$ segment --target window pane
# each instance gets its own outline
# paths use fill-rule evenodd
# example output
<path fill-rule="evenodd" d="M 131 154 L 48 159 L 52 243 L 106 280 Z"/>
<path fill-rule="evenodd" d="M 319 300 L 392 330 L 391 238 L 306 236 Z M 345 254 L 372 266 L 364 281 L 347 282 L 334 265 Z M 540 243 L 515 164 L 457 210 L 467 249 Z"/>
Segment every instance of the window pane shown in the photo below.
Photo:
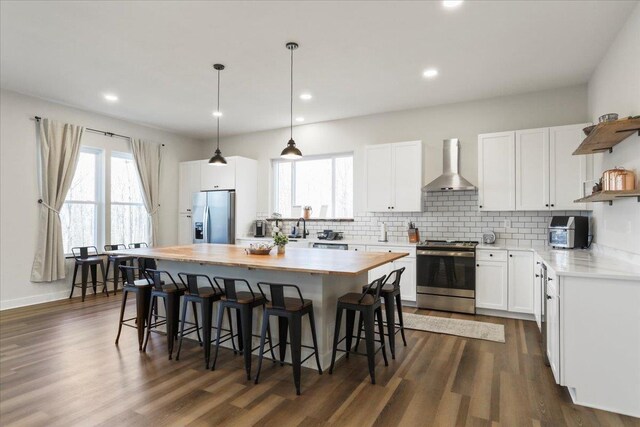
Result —
<path fill-rule="evenodd" d="M 332 200 L 332 159 L 318 159 L 312 160 L 297 161 L 295 167 L 295 195 L 294 204 L 303 207 L 309 205 L 313 208 L 313 217 L 318 217 L 321 210 L 321 205 L 327 205 L 329 214 L 333 213 Z"/>
<path fill-rule="evenodd" d="M 133 158 L 126 158 L 114 155 L 111 159 L 111 202 L 138 203 L 143 203 L 140 187 L 139 179 Z"/>
<path fill-rule="evenodd" d="M 60 218 L 62 226 L 63 247 L 65 253 L 71 253 L 72 247 L 87 246 L 94 246 L 97 244 L 96 235 L 96 214 L 97 206 L 94 204 L 78 204 L 70 202 L 66 202 L 63 206 L 60 212 Z"/>
<path fill-rule="evenodd" d="M 127 244 L 135 242 L 148 242 L 148 226 L 149 224 L 148 215 L 143 205 L 111 205 L 111 244 Z"/>
<path fill-rule="evenodd" d="M 288 162 L 280 162 L 276 164 L 276 180 L 277 190 L 276 212 L 280 213 L 285 217 L 291 217 L 292 185 L 292 163 Z"/>
<path fill-rule="evenodd" d="M 82 152 L 82 150 L 79 155 L 78 163 L 72 183 L 65 200 L 84 201 L 96 201 L 96 167 L 97 153 Z"/>
<path fill-rule="evenodd" d="M 341 157 L 335 159 L 335 209 L 334 216 L 337 218 L 353 218 L 353 157 Z"/>

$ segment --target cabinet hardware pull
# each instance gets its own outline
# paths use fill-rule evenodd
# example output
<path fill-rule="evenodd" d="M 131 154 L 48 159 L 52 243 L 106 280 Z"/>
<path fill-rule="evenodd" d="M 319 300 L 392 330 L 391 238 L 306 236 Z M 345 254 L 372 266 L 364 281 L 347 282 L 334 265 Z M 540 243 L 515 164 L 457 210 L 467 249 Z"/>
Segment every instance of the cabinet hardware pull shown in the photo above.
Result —
<path fill-rule="evenodd" d="M 537 274 L 535 274 L 535 276 L 536 278 L 541 277 Z"/>
<path fill-rule="evenodd" d="M 484 206 L 480 205 L 479 204 L 479 208 L 482 208 Z"/>
<path fill-rule="evenodd" d="M 508 256 L 513 257 L 513 255 L 511 254 Z"/>
<path fill-rule="evenodd" d="M 553 297 L 548 295 L 546 296 L 547 300 L 551 300 Z"/>
<path fill-rule="evenodd" d="M 494 256 L 492 255 L 494 254 L 489 254 L 490 257 Z"/>
<path fill-rule="evenodd" d="M 480 265 L 478 264 L 475 265 L 478 267 L 480 267 Z"/>
<path fill-rule="evenodd" d="M 550 278 L 546 279 L 549 281 L 553 281 L 553 278 L 548 277 Z"/>
<path fill-rule="evenodd" d="M 549 204 L 545 204 L 545 207 L 549 207 Z"/>
<path fill-rule="evenodd" d="M 551 207 L 554 207 L 556 205 L 552 204 L 551 203 Z"/>

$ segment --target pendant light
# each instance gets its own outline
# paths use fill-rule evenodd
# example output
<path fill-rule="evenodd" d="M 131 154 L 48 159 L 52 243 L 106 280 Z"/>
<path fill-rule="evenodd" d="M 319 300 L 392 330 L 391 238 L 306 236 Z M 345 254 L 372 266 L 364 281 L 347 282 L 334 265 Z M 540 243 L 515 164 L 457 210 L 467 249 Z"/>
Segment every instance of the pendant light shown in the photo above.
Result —
<path fill-rule="evenodd" d="M 219 147 L 220 131 L 220 115 L 221 117 L 220 108 L 220 71 L 224 70 L 225 66 L 221 64 L 214 64 L 213 68 L 217 71 L 217 109 L 214 114 L 216 118 L 217 126 L 217 147 L 214 155 L 209 161 L 209 165 L 220 166 L 227 166 L 227 161 L 221 154 Z"/>
<path fill-rule="evenodd" d="M 297 159 L 302 157 L 301 151 L 297 148 L 292 136 L 293 126 L 293 51 L 299 47 L 298 43 L 292 42 L 286 43 L 286 48 L 290 50 L 291 54 L 291 60 L 290 71 L 291 71 L 290 80 L 290 139 L 281 154 L 281 157 L 287 159 Z"/>

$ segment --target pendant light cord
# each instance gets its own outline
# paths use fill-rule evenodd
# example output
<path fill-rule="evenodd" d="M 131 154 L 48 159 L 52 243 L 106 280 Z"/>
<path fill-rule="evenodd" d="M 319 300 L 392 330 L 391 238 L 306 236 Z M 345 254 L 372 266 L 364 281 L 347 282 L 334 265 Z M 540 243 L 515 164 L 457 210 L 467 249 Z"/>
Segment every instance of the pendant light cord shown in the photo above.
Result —
<path fill-rule="evenodd" d="M 220 134 L 219 130 L 220 126 L 219 127 L 220 115 L 219 117 L 220 109 L 220 70 L 216 70 L 218 71 L 217 88 L 217 112 L 218 114 L 216 118 L 217 120 L 217 150 L 219 150 L 219 134 Z"/>
<path fill-rule="evenodd" d="M 293 50 L 295 49 L 291 49 L 290 73 L 290 139 L 294 139 L 292 138 L 293 118 Z"/>

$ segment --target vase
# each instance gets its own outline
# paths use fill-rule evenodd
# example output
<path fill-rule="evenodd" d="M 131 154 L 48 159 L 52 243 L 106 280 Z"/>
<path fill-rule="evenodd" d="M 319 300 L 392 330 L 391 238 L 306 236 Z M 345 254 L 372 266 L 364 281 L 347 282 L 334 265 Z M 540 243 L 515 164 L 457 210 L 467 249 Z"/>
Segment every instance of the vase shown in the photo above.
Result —
<path fill-rule="evenodd" d="M 278 245 L 277 250 L 277 254 L 285 254 L 285 245 Z"/>

